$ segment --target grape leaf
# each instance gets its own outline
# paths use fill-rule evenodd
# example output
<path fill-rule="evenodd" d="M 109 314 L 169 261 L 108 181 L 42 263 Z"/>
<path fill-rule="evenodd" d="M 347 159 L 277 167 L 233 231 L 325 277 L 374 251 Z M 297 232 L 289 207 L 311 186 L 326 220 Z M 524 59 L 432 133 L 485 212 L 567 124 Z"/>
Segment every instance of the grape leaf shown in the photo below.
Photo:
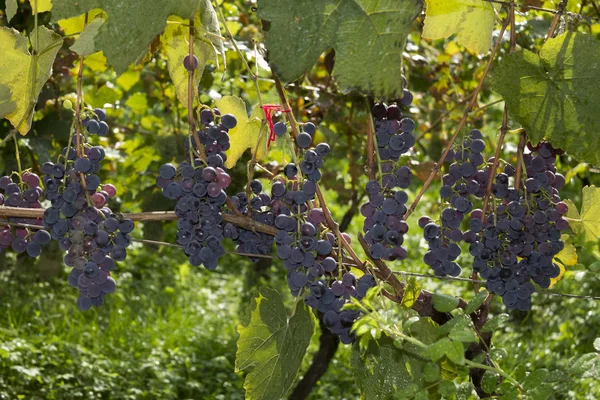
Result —
<path fill-rule="evenodd" d="M 580 213 L 573 202 L 569 200 L 565 200 L 569 207 L 566 216 L 569 222 L 570 228 L 576 233 L 584 236 L 585 241 L 598 241 L 600 237 L 600 189 L 593 186 L 585 186 L 582 191 L 582 204 Z"/>
<path fill-rule="evenodd" d="M 459 302 L 458 298 L 454 296 L 443 294 L 433 293 L 433 306 L 437 311 L 442 312 L 447 312 L 451 311 L 457 307 Z"/>
<path fill-rule="evenodd" d="M 119 75 L 124 72 L 129 65 L 143 55 L 155 37 L 163 31 L 168 15 L 177 15 L 187 19 L 193 16 L 198 6 L 198 0 L 175 0 L 167 2 L 150 2 L 143 0 L 130 0 L 125 2 L 121 0 L 63 0 L 55 4 L 52 13 L 52 19 L 56 21 L 80 15 L 96 8 L 102 8 L 107 14 L 107 21 L 100 29 L 95 40 L 96 49 L 102 50 L 108 61 Z"/>
<path fill-rule="evenodd" d="M 53 8 L 52 0 L 30 0 L 30 2 L 32 9 L 32 11 L 35 15 L 35 12 L 40 13 L 49 11 Z M 38 3 L 35 6 L 34 3 Z"/>
<path fill-rule="evenodd" d="M 16 104 L 12 100 L 12 93 L 9 87 L 4 84 L 0 84 L 0 118 L 4 118 L 8 115 L 12 113 L 16 108 Z"/>
<path fill-rule="evenodd" d="M 183 24 L 187 22 L 176 16 L 169 17 L 170 22 L 161 36 L 161 48 L 167 59 L 169 73 L 175 87 L 178 99 L 187 108 L 188 88 L 188 73 L 183 64 L 184 57 L 189 54 L 189 28 Z M 210 41 L 200 34 L 195 36 L 194 45 L 194 54 L 198 59 L 198 67 L 194 72 L 194 87 L 193 97 L 196 98 L 198 93 L 198 85 L 202 76 L 205 66 L 208 61 L 212 61 L 216 63 L 216 52 L 211 41 Z M 216 14 L 211 4 L 204 2 L 205 6 L 201 8 L 200 13 L 197 13 L 195 19 L 195 31 L 200 32 L 206 29 L 202 24 L 201 20 L 207 18 L 199 16 L 208 13 Z"/>
<path fill-rule="evenodd" d="M 573 266 L 577 265 L 578 261 L 577 251 L 575 247 L 571 242 L 570 236 L 566 234 L 562 234 L 561 239 L 564 243 L 564 247 L 558 254 L 554 256 L 554 262 L 560 267 L 560 272 L 558 276 L 550 279 L 550 288 L 560 281 L 564 275 L 567 266 Z"/>
<path fill-rule="evenodd" d="M 474 298 L 470 300 L 465 309 L 465 314 L 470 314 L 476 311 L 481 306 L 488 296 L 490 294 L 485 290 L 480 290 Z"/>
<path fill-rule="evenodd" d="M 499 10 L 500 4 L 493 5 L 486 0 L 426 0 L 426 7 L 424 24 L 422 36 L 429 39 L 439 39 L 446 38 L 455 33 L 457 34 L 457 42 L 473 52 L 480 53 L 486 53 L 490 49 L 492 41 L 492 34 L 495 22 L 495 12 L 494 7 Z"/>
<path fill-rule="evenodd" d="M 297 79 L 314 64 L 322 53 L 329 48 L 335 48 L 335 64 L 332 73 L 337 79 L 342 90 L 347 91 L 355 89 L 380 97 L 397 98 L 402 96 L 402 57 L 407 37 L 414 20 L 421 12 L 422 4 L 420 0 L 382 0 L 378 1 L 366 0 L 303 0 L 258 0 L 258 16 L 268 22 L 264 24 L 269 62 L 274 72 L 284 80 L 291 81 Z"/>
<path fill-rule="evenodd" d="M 258 145 L 257 160 L 265 157 L 267 149 L 266 145 L 268 134 L 267 130 L 263 128 L 261 133 L 261 121 L 263 117 L 263 111 L 258 107 L 254 108 L 252 115 L 248 119 L 245 102 L 240 98 L 235 96 L 226 96 L 215 101 L 216 104 L 222 114 L 231 114 L 235 116 L 237 120 L 237 126 L 229 131 L 230 141 L 230 149 L 226 151 L 227 159 L 225 163 L 226 168 L 232 168 L 247 149 L 254 151 L 260 138 L 260 144 Z"/>
<path fill-rule="evenodd" d="M 421 285 L 415 277 L 411 277 L 408 281 L 403 296 L 401 305 L 407 308 L 411 308 L 417 300 L 421 292 Z"/>
<path fill-rule="evenodd" d="M 397 349 L 390 338 L 384 337 L 377 342 L 371 341 L 366 351 L 362 354 L 357 344 L 353 348 L 351 358 L 351 365 L 355 379 L 365 400 L 386 399 L 396 399 L 399 393 L 408 396 L 408 391 L 415 389 L 415 385 L 419 388 L 423 387 L 424 381 L 424 373 L 427 361 L 407 351 Z"/>
<path fill-rule="evenodd" d="M 81 56 L 87 56 L 92 54 L 96 52 L 95 45 L 95 39 L 98 34 L 99 30 L 104 23 L 104 19 L 100 18 L 96 18 L 88 24 L 75 42 L 70 48 L 71 50 L 75 52 Z"/>
<path fill-rule="evenodd" d="M 51 74 L 52 65 L 56 55 L 62 44 L 62 39 L 54 32 L 42 26 L 31 32 L 30 39 L 34 46 L 39 37 L 37 64 L 35 68 L 35 76 L 33 76 L 33 58 L 28 49 L 28 39 L 16 30 L 4 27 L 0 28 L 0 71 L 0 84 L 8 86 L 12 93 L 12 100 L 16 105 L 16 109 L 6 116 L 16 129 L 18 124 L 20 134 L 26 135 L 30 128 L 33 114 L 32 100 L 37 99 L 38 95 Z"/>
<path fill-rule="evenodd" d="M 244 383 L 246 391 L 246 399 L 257 399 L 264 400 L 285 398 L 294 381 L 311 338 L 314 328 L 311 316 L 306 310 L 302 302 L 296 305 L 296 310 L 293 316 L 289 318 L 280 296 L 275 290 L 268 288 L 261 288 L 257 297 L 252 300 L 247 319 L 238 328 L 239 337 L 235 365 L 236 372 L 247 371 Z"/>
<path fill-rule="evenodd" d="M 513 53 L 500 61 L 493 74 L 492 87 L 505 99 L 511 117 L 523 125 L 534 144 L 545 138 L 558 148 L 562 148 L 579 160 L 594 164 L 600 165 L 600 134 L 600 121 L 597 116 L 597 111 L 600 107 L 600 101 L 597 95 L 600 90 L 600 47 L 600 41 L 589 35 L 569 32 L 546 42 L 538 55 L 526 50 Z"/>
<path fill-rule="evenodd" d="M 8 23 L 15 16 L 17 11 L 18 11 L 18 5 L 17 0 L 6 0 L 5 3 L 5 12 L 7 19 Z"/>

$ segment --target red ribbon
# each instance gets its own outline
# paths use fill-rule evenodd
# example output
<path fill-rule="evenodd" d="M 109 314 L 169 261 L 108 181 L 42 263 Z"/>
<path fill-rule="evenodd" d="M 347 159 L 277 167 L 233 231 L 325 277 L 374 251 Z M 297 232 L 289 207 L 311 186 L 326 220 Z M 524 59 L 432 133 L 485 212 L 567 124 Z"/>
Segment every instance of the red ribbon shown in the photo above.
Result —
<path fill-rule="evenodd" d="M 274 130 L 273 113 L 280 111 L 289 112 L 289 110 L 281 110 L 281 105 L 270 104 L 266 104 L 262 106 L 265 116 L 269 126 L 269 132 L 270 132 L 268 140 L 268 149 L 270 146 L 270 144 L 276 140 L 276 136 Z"/>

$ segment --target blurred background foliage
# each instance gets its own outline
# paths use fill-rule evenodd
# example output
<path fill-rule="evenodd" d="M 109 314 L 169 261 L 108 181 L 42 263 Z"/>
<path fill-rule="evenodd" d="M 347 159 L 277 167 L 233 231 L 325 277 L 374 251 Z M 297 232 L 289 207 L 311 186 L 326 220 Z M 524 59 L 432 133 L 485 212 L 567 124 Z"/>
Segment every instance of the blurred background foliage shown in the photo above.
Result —
<path fill-rule="evenodd" d="M 278 289 L 291 303 L 282 264 L 275 260 L 255 263 L 228 254 L 215 273 L 190 267 L 180 249 L 136 244 L 129 257 L 116 271 L 118 290 L 102 307 L 82 314 L 75 307 L 76 292 L 67 285 L 67 268 L 62 264 L 60 251 L 54 242 L 37 261 L 10 253 L 0 253 L 0 399 L 106 399 L 184 398 L 203 399 L 243 399 L 243 376 L 233 373 L 237 337 L 236 326 L 257 286 L 266 285 Z M 91 138 L 107 149 L 108 160 L 100 176 L 117 187 L 118 197 L 112 210 L 132 212 L 172 209 L 154 183 L 160 164 L 183 159 L 183 139 L 187 133 L 186 111 L 177 101 L 163 55 L 150 53 L 144 66 L 132 66 L 119 77 L 107 65 L 99 52 L 85 59 L 84 82 L 85 102 L 95 107 L 106 107 L 112 131 L 108 138 Z M 301 79 L 287 86 L 297 119 L 318 125 L 317 141 L 328 141 L 334 152 L 325 161 L 323 182 L 326 198 L 336 218 L 355 241 L 362 224 L 358 210 L 364 199 L 365 170 L 366 100 L 357 93 L 340 93 L 330 75 L 336 55 L 331 50 Z M 431 42 L 420 39 L 422 17 L 415 22 L 404 56 L 406 77 L 416 98 L 409 112 L 417 123 L 418 145 L 400 161 L 414 170 L 417 177 L 408 192 L 412 199 L 441 153 L 483 71 L 486 59 L 468 52 L 450 39 Z M 535 294 L 531 312 L 510 311 L 511 319 L 495 334 L 493 341 L 501 366 L 509 372 L 516 368 L 561 370 L 576 356 L 593 350 L 592 341 L 600 335 L 599 302 Z M 19 141 L 23 166 L 40 173 L 41 163 L 56 158 L 67 140 L 72 114 L 62 108 L 62 101 L 75 98 L 75 54 L 67 49 L 72 42 L 68 37 L 54 64 L 53 73 L 39 99 L 31 132 Z M 250 62 L 260 66 L 260 89 L 265 103 L 279 103 L 263 52 L 254 52 L 254 43 L 261 43 L 261 25 L 252 2 L 228 1 L 223 5 L 228 25 Z M 227 71 L 209 63 L 201 81 L 201 101 L 209 105 L 222 95 L 242 96 L 250 110 L 258 103 L 256 90 L 235 51 L 227 51 Z M 597 243 L 585 244 L 574 238 L 579 247 L 579 264 L 568 272 L 552 291 L 579 294 L 600 293 L 600 257 Z M 356 399 L 358 395 L 349 366 L 350 347 L 340 346 L 328 371 L 312 390 L 311 399 Z M 424 245 L 415 219 L 422 215 L 436 215 L 440 210 L 438 184 L 433 184 L 411 218 L 408 240 L 409 259 L 391 266 L 397 270 L 425 273 L 429 270 L 422 260 Z M 478 128 L 485 134 L 490 156 L 493 152 L 502 118 L 502 103 L 486 84 L 465 129 Z M 562 195 L 580 206 L 582 186 L 600 183 L 599 170 L 564 155 L 556 162 L 568 181 Z M 535 51 L 550 26 L 550 14 L 529 12 L 518 17 L 518 46 Z M 134 236 L 174 243 L 175 222 L 149 222 L 137 226 Z M 568 385 L 569 398 L 597 399 L 600 394 L 599 381 L 556 381 L 554 385 Z M 426 289 L 471 298 L 474 294 L 471 283 L 427 280 L 421 282 Z M 275 171 L 291 159 L 283 143 L 275 142 L 263 164 Z M 19 11 L 9 26 L 28 32 L 33 24 L 29 2 L 19 3 Z M 14 149 L 11 141 L 0 149 L 0 172 L 4 174 L 16 169 Z M 247 153 L 232 171 L 234 193 L 242 189 L 246 181 Z M 503 150 L 503 158 L 514 162 L 518 135 L 509 135 Z M 568 21 L 583 31 L 599 36 L 598 24 L 591 26 L 584 21 Z M 569 11 L 599 16 L 591 1 Z M 316 334 L 300 372 L 307 368 L 319 342 Z M 12 127 L 3 119 L 0 123 L 0 137 L 6 136 Z M 495 302 L 492 313 L 505 312 L 501 303 Z M 525 1 L 555 8 L 551 1 Z M 48 12 L 40 15 L 40 24 L 50 22 Z M 502 45 L 499 58 L 508 52 L 508 41 Z M 267 183 L 267 175 L 256 174 Z M 0 25 L 8 25 L 2 15 Z"/>

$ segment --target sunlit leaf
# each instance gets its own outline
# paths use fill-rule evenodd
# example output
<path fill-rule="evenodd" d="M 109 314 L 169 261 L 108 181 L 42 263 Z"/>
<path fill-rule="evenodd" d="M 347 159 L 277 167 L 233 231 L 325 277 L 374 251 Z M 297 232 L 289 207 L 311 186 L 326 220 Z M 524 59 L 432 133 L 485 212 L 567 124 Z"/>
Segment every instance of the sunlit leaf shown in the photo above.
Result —
<path fill-rule="evenodd" d="M 16 103 L 12 101 L 12 93 L 9 87 L 4 84 L 0 84 L 0 118 L 4 118 L 11 113 L 16 109 Z"/>
<path fill-rule="evenodd" d="M 31 32 L 30 40 L 38 49 L 37 65 L 32 69 L 33 59 L 28 48 L 28 39 L 16 30 L 4 27 L 0 28 L 0 80 L 0 84 L 6 85 L 12 93 L 12 101 L 16 104 L 16 108 L 7 117 L 15 128 L 19 127 L 19 132 L 24 135 L 29 131 L 33 113 L 33 102 L 37 97 L 51 74 L 52 66 L 56 55 L 62 43 L 61 36 L 42 26 Z M 35 43 L 39 37 L 39 43 Z"/>
<path fill-rule="evenodd" d="M 597 241 L 600 237 L 600 189 L 593 186 L 585 186 L 582 191 L 582 203 L 581 210 L 579 213 L 574 203 L 569 200 L 565 200 L 569 207 L 568 211 L 566 215 L 571 229 L 578 234 L 584 235 L 585 241 Z"/>
<path fill-rule="evenodd" d="M 485 53 L 490 49 L 492 41 L 492 33 L 495 22 L 495 15 L 494 8 L 499 9 L 500 5 L 483 0 L 426 0 L 426 10 L 422 37 L 430 39 L 440 39 L 449 37 L 453 34 L 457 34 L 457 42 L 473 52 L 480 53 Z"/>
<path fill-rule="evenodd" d="M 550 279 L 551 282 L 550 287 L 554 286 L 557 282 L 561 280 L 564 275 L 566 267 L 571 266 L 577 265 L 578 261 L 577 251 L 571 242 L 570 236 L 565 234 L 561 235 L 561 239 L 564 243 L 564 247 L 554 258 L 554 262 L 559 266 L 560 270 L 560 274 L 556 277 Z"/>
<path fill-rule="evenodd" d="M 224 165 L 228 168 L 232 168 L 237 162 L 244 152 L 249 149 L 253 152 L 259 140 L 261 128 L 261 120 L 263 116 L 263 112 L 258 106 L 254 109 L 250 118 L 248 117 L 245 103 L 241 98 L 233 96 L 225 96 L 215 102 L 222 114 L 231 114 L 235 116 L 237 120 L 237 126 L 229 131 L 231 147 L 226 153 L 228 157 Z M 266 153 L 266 145 L 268 133 L 265 127 L 262 133 L 262 137 L 258 146 L 257 159 L 262 159 Z"/>

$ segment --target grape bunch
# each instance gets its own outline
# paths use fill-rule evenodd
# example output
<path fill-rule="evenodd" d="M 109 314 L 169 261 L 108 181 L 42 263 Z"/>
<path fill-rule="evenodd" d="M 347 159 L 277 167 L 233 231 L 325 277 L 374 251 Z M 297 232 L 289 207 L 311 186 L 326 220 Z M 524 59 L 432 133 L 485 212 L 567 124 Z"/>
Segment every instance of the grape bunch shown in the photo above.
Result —
<path fill-rule="evenodd" d="M 481 169 L 484 162 L 483 152 L 486 146 L 482 133 L 474 128 L 464 139 L 461 143 L 456 143 L 448 156 L 455 161 L 449 166 L 448 173 L 442 177 L 442 185 L 440 189 L 440 197 L 449 202 L 449 206 L 443 209 L 441 216 L 441 224 L 437 224 L 425 215 L 419 221 L 419 225 L 424 231 L 424 237 L 430 247 L 424 256 L 424 262 L 439 276 L 459 276 L 462 270 L 456 260 L 461 254 L 460 242 L 464 239 L 468 243 L 476 241 L 476 235 L 484 227 L 481 218 L 481 210 L 474 211 L 471 196 L 482 198 L 485 194 L 489 173 L 487 169 Z M 464 216 L 471 213 L 468 231 L 464 232 L 460 229 Z"/>
<path fill-rule="evenodd" d="M 302 126 L 302 132 L 299 133 L 296 139 L 298 147 L 302 149 L 306 149 L 310 147 L 312 143 L 314 135 L 316 131 L 316 127 L 313 123 L 309 122 Z M 277 125 L 277 131 L 275 131 L 276 135 L 280 136 L 284 134 L 283 127 L 285 127 L 287 132 L 287 128 L 284 123 L 282 128 L 281 124 L 283 123 L 279 122 Z"/>
<path fill-rule="evenodd" d="M 51 239 L 50 233 L 44 229 L 32 230 L 28 228 L 18 227 L 11 227 L 10 223 L 19 224 L 39 225 L 41 229 L 42 222 L 40 219 L 20 218 L 11 217 L 7 220 L 8 224 L 0 227 L 0 251 L 11 247 L 15 252 L 20 253 L 26 252 L 29 256 L 34 258 L 39 256 L 42 251 L 42 246 L 48 244 Z M 36 174 L 29 172 L 24 172 L 19 178 L 19 182 L 14 182 L 11 176 L 4 176 L 0 178 L 0 205 L 22 208 L 41 208 L 40 200 L 42 199 L 43 191 L 40 186 L 40 179 Z"/>
<path fill-rule="evenodd" d="M 249 201 L 246 192 L 241 192 L 229 198 L 242 215 L 247 216 L 260 223 L 273 226 L 275 218 L 273 213 L 270 211 L 271 201 L 271 197 L 267 194 L 262 192 L 262 183 L 258 180 L 254 180 L 250 181 L 251 197 Z M 230 223 L 226 223 L 224 227 L 224 236 L 233 240 L 237 245 L 237 251 L 242 253 L 257 254 L 265 255 L 270 253 L 273 244 L 274 238 L 270 235 L 260 232 L 253 231 L 238 227 Z M 250 257 L 255 263 L 259 259 Z"/>
<path fill-rule="evenodd" d="M 181 245 L 191 264 L 195 266 L 203 265 L 207 270 L 214 270 L 218 265 L 218 260 L 225 252 L 222 242 L 225 236 L 222 210 L 227 200 L 226 188 L 231 184 L 231 178 L 224 169 L 226 158 L 225 151 L 230 147 L 228 131 L 237 125 L 237 119 L 229 114 L 221 115 L 218 109 L 203 109 L 200 114 L 200 121 L 206 126 L 197 133 L 206 154 L 206 163 L 197 157 L 192 162 L 182 161 L 177 167 L 169 163 L 160 166 L 157 182 L 166 198 L 177 201 L 175 212 L 178 218 L 177 225 L 177 243 Z M 186 152 L 198 150 L 194 139 L 191 135 L 186 142 Z"/>
<path fill-rule="evenodd" d="M 106 121 L 106 111 L 100 108 L 95 108 L 92 113 L 81 122 L 88 133 L 101 136 L 107 136 L 109 132 L 109 126 Z"/>
<path fill-rule="evenodd" d="M 553 261 L 554 256 L 565 247 L 560 234 L 570 226 L 564 216 L 569 208 L 560 199 L 559 191 L 565 185 L 565 178 L 556 172 L 555 159 L 561 153 L 545 142 L 536 147 L 531 147 L 532 152 L 523 156 L 527 178 L 524 183 L 526 191 L 505 187 L 506 173 L 497 174 L 496 180 L 495 197 L 503 199 L 502 203 L 486 216 L 486 223 L 478 240 L 471 243 L 469 251 L 475 257 L 473 268 L 485 279 L 488 290 L 501 296 L 506 307 L 527 310 L 531 307 L 531 294 L 535 291 L 534 282 L 543 288 L 549 288 L 552 279 L 560 275 L 560 268 Z"/>
<path fill-rule="evenodd" d="M 347 344 L 353 343 L 355 339 L 355 335 L 351 330 L 354 322 L 361 317 L 361 312 L 356 310 L 342 310 L 342 307 L 353 297 L 360 301 L 366 294 L 368 290 L 376 285 L 375 278 L 369 274 L 365 274 L 358 279 L 350 272 L 345 272 L 340 279 L 332 280 L 330 285 L 324 280 L 318 280 L 312 283 L 310 287 L 310 293 L 306 296 L 305 301 L 311 308 L 319 310 L 323 315 L 323 321 L 326 327 L 334 334 L 339 336 L 342 343 Z"/>
<path fill-rule="evenodd" d="M 369 254 L 372 258 L 390 261 L 398 259 L 402 260 L 407 257 L 407 251 L 403 246 L 404 236 L 408 230 L 408 225 L 403 217 L 407 210 L 406 205 L 409 196 L 403 191 L 396 188 L 407 189 L 410 185 L 412 174 L 410 168 L 406 166 L 395 168 L 395 162 L 414 145 L 415 139 L 412 133 L 415 126 L 413 119 L 403 117 L 400 107 L 396 104 L 388 106 L 383 103 L 378 103 L 373 106 L 372 112 L 376 134 L 377 150 L 381 161 L 380 170 L 382 175 L 379 181 L 371 180 L 365 185 L 369 201 L 362 205 L 360 210 L 365 219 L 363 224 L 364 238 L 369 247 Z"/>
<path fill-rule="evenodd" d="M 43 226 L 50 230 L 52 238 L 59 241 L 60 248 L 67 253 L 64 258 L 65 265 L 72 267 L 68 280 L 70 285 L 79 289 L 78 308 L 83 311 L 102 304 L 105 295 L 114 292 L 116 284 L 110 273 L 116 266 L 116 262 L 125 260 L 127 253 L 126 249 L 130 243 L 129 233 L 134 229 L 133 221 L 114 214 L 106 205 L 109 199 L 116 195 L 116 188 L 110 184 L 102 185 L 97 173 L 101 168 L 100 163 L 106 157 L 102 147 L 82 145 L 81 156 L 70 146 L 62 151 L 65 158 L 64 164 L 47 162 L 42 167 L 45 198 L 51 202 L 51 206 L 44 211 Z"/>

